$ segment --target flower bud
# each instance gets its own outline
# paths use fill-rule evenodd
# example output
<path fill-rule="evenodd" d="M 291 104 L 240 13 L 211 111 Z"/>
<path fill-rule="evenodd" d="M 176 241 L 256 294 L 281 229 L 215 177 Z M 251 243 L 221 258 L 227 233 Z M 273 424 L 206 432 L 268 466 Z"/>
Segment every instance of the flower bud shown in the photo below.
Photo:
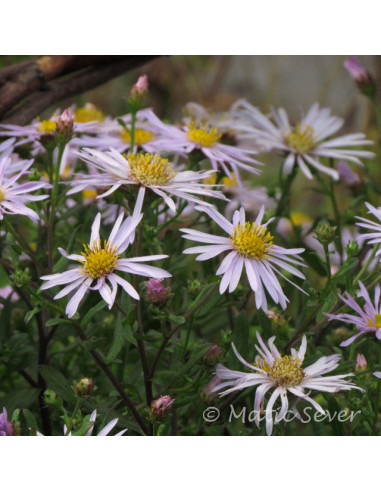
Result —
<path fill-rule="evenodd" d="M 152 304 L 159 306 L 165 304 L 169 296 L 170 292 L 170 288 L 166 288 L 162 283 L 162 279 L 151 279 L 145 283 L 146 287 L 145 296 L 148 301 Z"/>
<path fill-rule="evenodd" d="M 189 281 L 188 288 L 190 296 L 192 299 L 196 299 L 199 293 L 200 293 L 203 286 L 202 282 L 200 280 L 196 279 Z"/>
<path fill-rule="evenodd" d="M 217 397 L 218 393 L 215 389 L 221 382 L 222 384 L 222 380 L 219 379 L 218 376 L 214 376 L 210 381 L 204 388 L 201 393 L 201 397 L 206 401 L 211 401 L 215 398 Z"/>
<path fill-rule="evenodd" d="M 338 161 L 338 172 L 340 181 L 350 189 L 354 190 L 362 185 L 362 181 L 359 175 L 353 171 L 346 161 Z"/>
<path fill-rule="evenodd" d="M 350 257 L 356 255 L 359 251 L 359 246 L 357 242 L 358 241 L 352 240 L 348 242 L 348 243 L 346 246 L 346 252 L 348 257 Z"/>
<path fill-rule="evenodd" d="M 148 90 L 148 79 L 146 75 L 143 75 L 138 78 L 138 80 L 131 89 L 128 100 L 129 109 L 131 113 L 135 113 L 143 107 L 145 102 L 146 97 Z"/>
<path fill-rule="evenodd" d="M 207 363 L 208 364 L 214 365 L 218 362 L 220 358 L 222 353 L 222 348 L 217 345 L 212 345 L 208 350 L 203 356 L 202 358 L 203 362 Z"/>
<path fill-rule="evenodd" d="M 271 320 L 274 326 L 278 328 L 282 328 L 286 326 L 287 323 L 284 317 L 280 314 L 276 312 L 269 310 L 266 313 L 267 317 Z"/>
<path fill-rule="evenodd" d="M 161 420 L 168 415 L 169 412 L 175 400 L 170 398 L 170 396 L 166 395 L 162 396 L 158 399 L 153 401 L 151 405 L 151 417 L 156 420 Z"/>
<path fill-rule="evenodd" d="M 25 270 L 17 269 L 16 270 L 12 276 L 12 279 L 16 286 L 20 288 L 25 286 L 29 284 L 31 277 L 29 274 L 29 270 L 27 267 Z"/>
<path fill-rule="evenodd" d="M 3 407 L 3 411 L 0 415 L 0 436 L 14 436 L 15 434 L 15 430 L 14 425 L 10 422 L 8 420 L 7 411 L 5 407 Z"/>
<path fill-rule="evenodd" d="M 62 144 L 66 144 L 73 138 L 74 117 L 73 113 L 69 107 L 63 111 L 62 115 L 58 118 L 56 126 L 55 134 L 57 143 Z"/>
<path fill-rule="evenodd" d="M 93 390 L 94 386 L 94 384 L 93 379 L 84 377 L 75 386 L 75 391 L 77 396 L 80 397 L 85 397 L 90 396 Z"/>
<path fill-rule="evenodd" d="M 328 244 L 332 243 L 336 236 L 336 231 L 337 227 L 335 226 L 331 226 L 328 224 L 319 224 L 317 228 L 316 235 L 316 239 L 322 244 Z"/>
<path fill-rule="evenodd" d="M 345 62 L 344 61 L 344 66 L 347 70 L 355 82 L 357 86 L 363 94 L 372 97 L 375 95 L 375 84 L 373 79 L 371 75 L 365 68 L 357 57 L 353 56 L 348 56 Z"/>
<path fill-rule="evenodd" d="M 366 369 L 367 367 L 367 363 L 366 359 L 364 355 L 360 353 L 357 354 L 355 370 L 357 371 L 361 371 Z"/>

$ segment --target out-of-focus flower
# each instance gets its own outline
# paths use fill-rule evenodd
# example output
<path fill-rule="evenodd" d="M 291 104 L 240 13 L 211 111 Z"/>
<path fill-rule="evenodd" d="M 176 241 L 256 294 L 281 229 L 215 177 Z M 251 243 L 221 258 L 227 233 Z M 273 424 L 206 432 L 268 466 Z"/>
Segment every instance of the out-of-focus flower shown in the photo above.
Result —
<path fill-rule="evenodd" d="M 5 407 L 3 407 L 3 411 L 0 415 L 0 436 L 13 436 L 15 433 L 14 425 L 10 422 L 8 420 L 7 411 Z"/>
<path fill-rule="evenodd" d="M 152 418 L 159 420 L 163 419 L 166 415 L 167 416 L 175 400 L 171 398 L 167 395 L 163 396 L 161 396 L 156 400 L 153 401 L 151 405 L 151 411 L 150 413 Z"/>
<path fill-rule="evenodd" d="M 208 364 L 215 365 L 221 357 L 222 353 L 222 348 L 217 345 L 212 345 L 208 350 L 202 357 L 203 361 L 207 363 Z"/>
<path fill-rule="evenodd" d="M 24 161 L 21 170 L 13 174 L 6 171 L 13 161 L 9 157 L 3 157 L 0 161 L 0 220 L 2 220 L 4 214 L 15 214 L 24 215 L 35 221 L 39 219 L 38 214 L 34 211 L 24 205 L 29 202 L 38 201 L 46 199 L 50 195 L 34 195 L 30 193 L 43 188 L 51 188 L 51 185 L 42 181 L 31 181 L 20 184 L 16 183 L 21 177 L 26 177 L 28 170 L 33 165 L 33 160 Z"/>
<path fill-rule="evenodd" d="M 77 310 L 80 302 L 88 290 L 97 290 L 108 305 L 109 309 L 113 306 L 119 285 L 134 299 L 139 299 L 139 295 L 131 284 L 114 272 L 118 271 L 155 278 L 164 278 L 172 276 L 169 272 L 157 267 L 142 264 L 142 262 L 167 258 L 167 255 L 156 255 L 124 259 L 119 257 L 134 240 L 136 228 L 142 218 L 143 214 L 139 213 L 130 217 L 123 221 L 123 213 L 118 216 L 108 240 L 102 243 L 99 233 L 101 217 L 99 212 L 93 222 L 90 241 L 85 247 L 81 255 L 75 254 L 69 254 L 60 247 L 59 252 L 66 258 L 80 263 L 80 266 L 65 272 L 41 277 L 41 279 L 47 281 L 41 286 L 42 290 L 60 285 L 68 285 L 56 295 L 54 299 L 62 298 L 73 291 L 76 291 L 67 304 L 65 312 L 70 319 Z"/>
<path fill-rule="evenodd" d="M 167 300 L 170 293 L 170 288 L 166 288 L 163 284 L 161 279 L 150 279 L 149 281 L 145 282 L 146 288 L 145 294 L 148 301 L 153 304 L 158 305 L 163 305 Z"/>
<path fill-rule="evenodd" d="M 251 223 L 246 221 L 244 208 L 234 211 L 232 223 L 230 222 L 214 208 L 196 207 L 199 211 L 204 212 L 222 228 L 228 236 L 217 236 L 191 229 L 180 229 L 184 234 L 184 238 L 210 245 L 188 248 L 183 252 L 187 254 L 199 254 L 195 260 L 202 261 L 215 257 L 221 253 L 228 252 L 216 273 L 223 276 L 220 285 L 220 294 L 224 293 L 228 288 L 230 293 L 236 289 L 244 266 L 251 289 L 255 292 L 256 308 L 267 311 L 266 289 L 275 303 L 280 304 L 284 310 L 288 301 L 275 274 L 279 275 L 303 292 L 301 288 L 289 280 L 279 269 L 283 269 L 300 278 L 305 279 L 305 276 L 292 265 L 304 266 L 299 253 L 304 252 L 303 248 L 286 249 L 273 244 L 273 237 L 266 228 L 272 219 L 265 224 L 261 224 L 265 211 L 263 206 L 255 221 Z"/>
<path fill-rule="evenodd" d="M 380 296 L 381 290 L 380 285 L 375 286 L 374 301 L 374 305 L 372 302 L 364 284 L 360 280 L 359 283 L 360 290 L 357 296 L 361 298 L 366 302 L 362 308 L 353 297 L 346 292 L 343 296 L 339 295 L 340 299 L 357 314 L 349 314 L 345 313 L 335 314 L 326 314 L 328 319 L 356 325 L 355 326 L 359 332 L 340 344 L 340 345 L 345 347 L 349 345 L 360 336 L 369 333 L 374 333 L 377 339 L 381 341 L 381 313 Z"/>
<path fill-rule="evenodd" d="M 265 412 L 267 434 L 271 436 L 274 420 L 276 424 L 282 420 L 289 410 L 288 392 L 297 397 L 309 402 L 320 414 L 325 414 L 324 409 L 314 400 L 308 396 L 310 390 L 314 390 L 331 393 L 356 389 L 365 391 L 344 379 L 354 374 L 348 374 L 322 377 L 322 375 L 332 371 L 338 367 L 341 356 L 337 354 L 321 357 L 314 363 L 306 368 L 302 367 L 307 347 L 307 341 L 304 335 L 299 350 L 291 349 L 291 355 L 282 356 L 274 344 L 275 337 L 269 338 L 267 347 L 257 331 L 259 346 L 255 346 L 259 355 L 255 359 L 255 363 L 251 364 L 244 360 L 232 344 L 234 352 L 241 363 L 250 369 L 249 373 L 231 370 L 221 365 L 217 366 L 216 374 L 223 382 L 216 388 L 217 392 L 222 389 L 221 396 L 253 386 L 257 386 L 254 405 L 254 421 L 259 428 L 259 414 L 261 405 L 267 392 L 274 389 L 268 401 Z M 281 408 L 273 419 L 273 408 L 279 397 L 281 401 Z"/>
<path fill-rule="evenodd" d="M 359 89 L 363 92 L 368 95 L 373 95 L 375 90 L 375 86 L 374 81 L 371 75 L 365 68 L 358 58 L 354 56 L 348 56 L 343 64 L 346 69 L 355 82 Z"/>
<path fill-rule="evenodd" d="M 362 217 L 356 216 L 356 218 L 362 221 L 355 224 L 361 227 L 366 228 L 376 232 L 367 233 L 359 235 L 359 239 L 365 240 L 366 241 L 370 239 L 367 244 L 372 244 L 381 243 L 381 224 Z M 370 212 L 367 213 L 371 213 L 381 222 L 381 208 L 376 208 L 370 204 L 366 202 L 365 204 Z M 376 256 L 381 255 L 381 246 L 377 251 Z"/>
<path fill-rule="evenodd" d="M 146 189 L 150 190 L 162 198 L 171 210 L 176 211 L 176 206 L 169 194 L 189 201 L 211 206 L 193 195 L 199 195 L 226 200 L 222 192 L 212 189 L 213 185 L 205 185 L 202 181 L 214 171 L 202 171 L 198 172 L 190 171 L 176 172 L 169 161 L 157 155 L 147 154 L 130 154 L 125 157 L 112 148 L 109 152 L 101 152 L 91 149 L 84 149 L 77 154 L 81 159 L 98 170 L 100 174 L 88 176 L 84 175 L 78 180 L 73 182 L 73 188 L 69 191 L 69 195 L 88 188 L 111 187 L 97 198 L 108 196 L 122 186 L 139 186 L 139 193 L 136 202 L 142 204 Z"/>
<path fill-rule="evenodd" d="M 355 189 L 362 185 L 362 181 L 359 175 L 352 170 L 346 161 L 338 161 L 338 172 L 340 181 L 344 184 L 350 189 Z"/>
<path fill-rule="evenodd" d="M 331 115 L 330 108 L 319 108 L 318 102 L 314 104 L 300 121 L 293 126 L 289 121 L 286 111 L 282 108 L 272 111 L 271 115 L 274 123 L 256 108 L 245 101 L 241 101 L 241 112 L 248 122 L 248 128 L 257 139 L 259 144 L 270 149 L 276 149 L 286 154 L 283 166 L 283 172 L 287 174 L 291 173 L 295 165 L 299 166 L 304 175 L 309 179 L 313 178 L 310 167 L 331 176 L 334 180 L 338 180 L 339 176 L 335 169 L 325 166 L 320 162 L 320 158 L 344 159 L 362 165 L 360 158 L 374 158 L 374 153 L 361 150 L 353 150 L 345 148 L 373 144 L 373 142 L 366 139 L 364 134 L 358 133 L 341 136 L 331 139 L 327 139 L 344 125 L 343 119 Z"/>
<path fill-rule="evenodd" d="M 6 300 L 6 299 L 10 298 L 11 302 L 16 302 L 19 298 L 18 294 L 14 290 L 11 286 L 5 286 L 7 287 L 0 288 L 0 305 L 2 305 L 2 300 Z"/>
<path fill-rule="evenodd" d="M 364 355 L 360 353 L 358 353 L 356 359 L 356 363 L 355 370 L 357 371 L 361 371 L 366 369 L 367 367 L 367 363 L 366 359 Z"/>
<path fill-rule="evenodd" d="M 213 376 L 213 377 L 209 382 L 203 389 L 201 393 L 202 398 L 207 401 L 210 401 L 214 399 L 218 394 L 218 390 L 215 389 L 222 383 L 222 380 L 217 376 Z"/>

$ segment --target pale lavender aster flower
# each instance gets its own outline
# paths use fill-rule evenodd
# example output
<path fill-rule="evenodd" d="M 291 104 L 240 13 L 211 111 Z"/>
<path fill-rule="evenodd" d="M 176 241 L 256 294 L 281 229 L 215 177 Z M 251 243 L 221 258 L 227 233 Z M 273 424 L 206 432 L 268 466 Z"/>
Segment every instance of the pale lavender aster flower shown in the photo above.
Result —
<path fill-rule="evenodd" d="M 0 161 L 0 220 L 2 220 L 4 214 L 8 214 L 15 215 L 15 214 L 24 215 L 36 222 L 39 218 L 38 214 L 34 211 L 25 205 L 29 202 L 39 201 L 48 198 L 49 195 L 34 195 L 30 193 L 43 188 L 51 188 L 51 185 L 42 181 L 28 181 L 22 184 L 16 183 L 19 179 L 26 176 L 29 169 L 33 165 L 33 160 L 23 161 L 22 167 L 17 166 L 18 170 L 11 174 L 8 169 L 12 162 L 11 157 L 3 157 Z"/>
<path fill-rule="evenodd" d="M 374 143 L 366 139 L 364 134 L 357 133 L 340 136 L 332 139 L 328 138 L 342 127 L 344 123 L 343 119 L 331 115 L 331 110 L 327 108 L 319 108 L 318 102 L 314 104 L 296 125 L 291 125 L 286 111 L 282 108 L 276 110 L 272 109 L 271 119 L 246 101 L 240 101 L 242 117 L 247 119 L 247 131 L 251 130 L 259 145 L 269 149 L 276 149 L 286 154 L 283 166 L 283 170 L 286 175 L 291 173 L 295 165 L 299 166 L 304 175 L 309 179 L 314 179 L 309 167 L 329 175 L 337 181 L 339 176 L 335 169 L 325 166 L 320 162 L 320 158 L 344 159 L 362 165 L 360 158 L 374 158 L 374 153 L 368 151 L 347 149 L 346 147 L 369 145 Z"/>
<path fill-rule="evenodd" d="M 273 237 L 267 230 L 267 226 L 273 219 L 262 225 L 264 208 L 263 205 L 255 221 L 251 223 L 246 221 L 244 208 L 234 211 L 232 222 L 230 222 L 214 208 L 196 207 L 197 210 L 204 212 L 224 230 L 225 236 L 213 235 L 191 229 L 179 229 L 185 233 L 183 238 L 207 244 L 209 245 L 189 248 L 183 252 L 187 254 L 200 254 L 195 259 L 202 262 L 223 253 L 227 253 L 216 273 L 222 276 L 220 287 L 220 294 L 224 293 L 228 289 L 231 293 L 236 289 L 244 266 L 251 289 L 255 292 L 256 308 L 267 311 L 266 290 L 276 304 L 280 304 L 284 310 L 288 301 L 275 274 L 280 276 L 303 292 L 301 288 L 289 280 L 281 271 L 282 269 L 304 280 L 305 276 L 292 265 L 305 266 L 299 254 L 303 252 L 303 248 L 286 249 L 273 244 Z"/>
<path fill-rule="evenodd" d="M 348 188 L 352 189 L 357 187 L 361 185 L 362 181 L 359 175 L 352 170 L 346 161 L 339 161 L 337 167 L 338 172 L 340 181 L 345 184 Z"/>
<path fill-rule="evenodd" d="M 372 83 L 372 78 L 370 74 L 363 65 L 359 59 L 355 56 L 348 56 L 343 64 L 344 66 L 356 83 L 358 85 L 361 87 L 368 85 Z"/>
<path fill-rule="evenodd" d="M 259 354 L 256 358 L 254 364 L 247 363 L 232 344 L 232 347 L 236 356 L 243 365 L 250 369 L 249 373 L 231 370 L 221 365 L 217 366 L 216 374 L 223 382 L 213 390 L 218 391 L 223 390 L 219 396 L 224 396 L 238 390 L 242 390 L 249 387 L 257 386 L 254 404 L 254 421 L 259 428 L 259 417 L 261 406 L 267 392 L 273 389 L 272 393 L 267 403 L 265 413 L 267 434 L 271 436 L 274 420 L 277 424 L 283 419 L 289 410 L 288 392 L 297 397 L 309 403 L 321 414 L 325 414 L 325 410 L 314 400 L 309 395 L 311 390 L 333 393 L 340 391 L 347 391 L 353 389 L 363 390 L 344 378 L 354 375 L 352 374 L 329 376 L 322 376 L 338 367 L 341 355 L 337 354 L 321 357 L 311 365 L 304 368 L 302 366 L 307 347 L 306 335 L 303 338 L 299 350 L 291 349 L 291 355 L 282 356 L 274 344 L 275 337 L 271 337 L 266 345 L 257 331 L 259 346 L 255 346 Z M 273 408 L 279 397 L 281 401 L 281 407 L 273 419 Z"/>
<path fill-rule="evenodd" d="M 107 241 L 102 242 L 99 234 L 101 215 L 99 212 L 93 222 L 90 240 L 81 255 L 75 254 L 69 254 L 61 248 L 58 249 L 62 255 L 81 264 L 81 265 L 66 272 L 40 277 L 47 282 L 40 286 L 42 290 L 61 285 L 67 285 L 53 299 L 59 299 L 74 291 L 75 293 L 67 304 L 65 312 L 70 319 L 77 310 L 80 302 L 89 290 L 97 290 L 108 305 L 109 309 L 113 306 L 117 292 L 118 285 L 126 291 L 133 299 L 139 299 L 139 295 L 131 284 L 115 272 L 119 271 L 135 275 L 157 278 L 164 278 L 172 276 L 166 271 L 157 267 L 142 264 L 142 262 L 167 258 L 167 255 L 158 255 L 130 258 L 120 258 L 120 256 L 133 241 L 136 228 L 142 218 L 143 214 L 139 213 L 132 216 L 123 221 L 123 213 L 119 215 Z"/>
<path fill-rule="evenodd" d="M 347 293 L 343 296 L 339 295 L 339 298 L 357 314 L 340 313 L 335 315 L 327 313 L 326 316 L 331 320 L 335 320 L 350 324 L 354 324 L 358 332 L 356 334 L 340 344 L 342 346 L 348 346 L 361 335 L 371 333 L 375 334 L 377 339 L 381 341 L 381 313 L 380 296 L 381 290 L 379 285 L 375 286 L 374 300 L 373 304 L 368 293 L 363 283 L 359 281 L 360 290 L 357 296 L 365 301 L 364 307 L 360 307 L 358 303 L 352 296 Z"/>
<path fill-rule="evenodd" d="M 13 436 L 14 434 L 14 427 L 12 423 L 8 421 L 7 411 L 5 407 L 3 407 L 3 411 L 0 415 L 0 436 Z"/>
<path fill-rule="evenodd" d="M 168 160 L 152 154 L 129 154 L 126 158 L 114 149 L 107 152 L 101 152 L 91 149 L 84 149 L 76 155 L 84 161 L 97 169 L 101 173 L 94 175 L 84 175 L 79 179 L 72 182 L 72 187 L 68 195 L 90 188 L 111 187 L 97 198 L 108 196 L 122 186 L 139 186 L 139 192 L 137 201 L 142 203 L 147 189 L 160 196 L 172 211 L 176 211 L 176 206 L 170 195 L 192 202 L 212 206 L 193 195 L 198 195 L 227 200 L 221 192 L 213 189 L 214 185 L 208 185 L 201 181 L 211 176 L 214 171 L 176 171 Z"/>
<path fill-rule="evenodd" d="M 381 243 L 381 224 L 362 217 L 357 216 L 355 217 L 363 222 L 356 223 L 359 227 L 363 227 L 377 232 L 375 232 L 360 234 L 358 238 L 366 241 L 370 239 L 367 244 L 374 244 Z M 370 204 L 366 202 L 365 204 L 370 212 L 367 213 L 371 213 L 381 222 L 381 208 L 376 208 Z M 381 255 L 381 247 L 376 251 L 376 256 Z"/>

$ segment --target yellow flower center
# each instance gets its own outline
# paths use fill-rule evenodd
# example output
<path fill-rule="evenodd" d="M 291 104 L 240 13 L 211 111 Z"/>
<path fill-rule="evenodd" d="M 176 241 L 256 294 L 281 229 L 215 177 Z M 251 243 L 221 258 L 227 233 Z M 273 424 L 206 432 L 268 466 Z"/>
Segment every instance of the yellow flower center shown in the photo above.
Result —
<path fill-rule="evenodd" d="M 95 200 L 97 197 L 97 192 L 94 190 L 88 189 L 86 189 L 82 191 L 82 194 L 83 200 Z"/>
<path fill-rule="evenodd" d="M 270 252 L 273 245 L 273 236 L 268 232 L 266 227 L 253 223 L 247 222 L 243 225 L 240 224 L 234 227 L 233 235 L 230 238 L 235 249 L 243 256 L 259 260 L 263 258 L 268 258 Z"/>
<path fill-rule="evenodd" d="M 290 214 L 290 218 L 292 223 L 296 226 L 300 226 L 304 224 L 312 224 L 312 218 L 307 214 L 303 212 L 297 211 L 292 211 Z"/>
<path fill-rule="evenodd" d="M 54 132 L 56 129 L 56 121 L 50 120 L 43 120 L 37 128 L 38 131 L 42 133 L 47 134 Z"/>
<path fill-rule="evenodd" d="M 285 139 L 285 144 L 293 148 L 298 154 L 306 153 L 313 149 L 315 145 L 314 132 L 313 128 L 308 125 L 303 125 L 303 128 L 299 123 L 295 126 L 295 130 L 290 132 L 288 136 Z"/>
<path fill-rule="evenodd" d="M 238 182 L 236 177 L 234 173 L 233 172 L 230 178 L 227 176 L 223 177 L 221 181 L 222 184 L 228 187 L 234 187 L 238 185 Z"/>
<path fill-rule="evenodd" d="M 104 242 L 103 248 L 99 239 L 97 242 L 93 242 L 92 245 L 84 245 L 84 250 L 82 253 L 86 260 L 79 262 L 83 263 L 83 270 L 94 279 L 100 278 L 114 271 L 117 264 L 118 255 L 116 252 L 117 247 L 114 247 L 112 243 L 105 241 Z"/>
<path fill-rule="evenodd" d="M 190 141 L 198 144 L 202 147 L 211 147 L 215 145 L 220 139 L 222 135 L 218 132 L 217 128 L 211 127 L 207 124 L 202 124 L 192 123 L 188 125 L 188 130 L 187 134 Z"/>
<path fill-rule="evenodd" d="M 127 158 L 130 168 L 131 174 L 134 180 L 144 186 L 159 186 L 167 184 L 175 177 L 176 173 L 172 168 L 168 160 L 160 157 L 161 156 L 145 153 L 147 154 L 129 154 Z"/>
<path fill-rule="evenodd" d="M 301 368 L 302 360 L 298 358 L 293 358 L 290 356 L 284 356 L 275 359 L 272 366 L 261 357 L 257 357 L 256 361 L 253 365 L 265 371 L 273 380 L 278 386 L 285 387 L 293 387 L 297 385 L 305 378 L 305 374 Z"/>
<path fill-rule="evenodd" d="M 375 328 L 376 330 L 380 328 L 381 328 L 381 314 L 375 314 L 374 320 L 371 320 L 369 317 L 367 323 L 368 327 Z"/>
<path fill-rule="evenodd" d="M 0 202 L 1 202 L 5 199 L 6 193 L 6 192 L 5 188 L 4 188 L 0 186 Z"/>
<path fill-rule="evenodd" d="M 135 145 L 140 146 L 146 144 L 154 139 L 155 137 L 154 133 L 150 131 L 139 128 L 135 128 Z M 131 135 L 129 131 L 126 130 L 121 133 L 121 137 L 123 141 L 123 142 L 130 143 L 131 139 Z"/>
<path fill-rule="evenodd" d="M 83 123 L 94 121 L 102 122 L 105 118 L 102 111 L 98 110 L 94 104 L 88 103 L 83 107 L 74 109 L 74 122 Z"/>

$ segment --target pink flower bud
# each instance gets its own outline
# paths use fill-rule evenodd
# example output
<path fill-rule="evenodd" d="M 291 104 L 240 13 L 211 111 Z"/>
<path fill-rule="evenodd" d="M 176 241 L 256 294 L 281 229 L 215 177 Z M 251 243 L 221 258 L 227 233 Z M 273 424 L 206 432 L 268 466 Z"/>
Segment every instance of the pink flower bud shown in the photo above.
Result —
<path fill-rule="evenodd" d="M 170 398 L 170 396 L 166 395 L 162 396 L 158 399 L 153 401 L 151 405 L 151 417 L 152 417 L 159 420 L 164 418 L 169 412 L 175 400 Z"/>
<path fill-rule="evenodd" d="M 222 351 L 222 349 L 217 345 L 212 345 L 208 350 L 203 356 L 203 361 L 209 364 L 213 365 L 217 363 L 221 355 Z"/>
<path fill-rule="evenodd" d="M 7 412 L 6 408 L 3 408 L 3 411 L 0 415 L 0 436 L 13 436 L 15 435 L 15 431 L 14 427 L 12 423 L 8 421 L 7 416 Z"/>
<path fill-rule="evenodd" d="M 356 188 L 362 184 L 362 181 L 359 175 L 353 171 L 346 161 L 339 161 L 338 164 L 338 168 L 339 178 L 348 188 L 352 189 Z"/>
<path fill-rule="evenodd" d="M 368 95 L 373 93 L 375 87 L 373 79 L 371 75 L 365 68 L 357 57 L 353 56 L 348 56 L 345 62 L 344 61 L 344 66 L 347 70 L 361 91 Z"/>
<path fill-rule="evenodd" d="M 58 140 L 62 143 L 66 143 L 71 140 L 73 135 L 74 119 L 74 115 L 70 108 L 66 108 L 63 112 L 59 117 L 57 121 L 55 134 Z"/>
<path fill-rule="evenodd" d="M 94 384 L 93 379 L 89 378 L 82 378 L 75 386 L 75 391 L 78 397 L 85 397 L 90 396 L 93 390 L 94 386 Z"/>
<path fill-rule="evenodd" d="M 151 279 L 145 283 L 146 287 L 146 299 L 151 303 L 156 305 L 160 305 L 164 304 L 167 300 L 170 293 L 170 289 L 165 287 L 162 283 L 162 280 L 158 279 Z"/>
<path fill-rule="evenodd" d="M 139 77 L 137 81 L 132 88 L 130 92 L 130 97 L 135 99 L 136 97 L 141 98 L 145 97 L 148 91 L 148 79 L 147 75 L 143 75 Z"/>
<path fill-rule="evenodd" d="M 366 359 L 364 355 L 360 353 L 357 354 L 355 370 L 358 371 L 365 370 L 367 367 L 367 363 Z"/>

